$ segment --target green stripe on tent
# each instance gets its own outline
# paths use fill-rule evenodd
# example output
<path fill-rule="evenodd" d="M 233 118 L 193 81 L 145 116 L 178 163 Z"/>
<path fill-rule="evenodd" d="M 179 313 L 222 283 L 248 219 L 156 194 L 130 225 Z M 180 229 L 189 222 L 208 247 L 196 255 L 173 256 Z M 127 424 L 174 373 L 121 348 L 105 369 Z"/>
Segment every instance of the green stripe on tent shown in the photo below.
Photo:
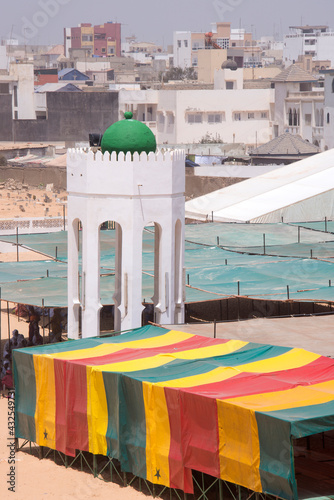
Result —
<path fill-rule="evenodd" d="M 156 327 L 152 325 L 146 325 L 145 327 L 141 327 L 124 333 L 118 336 L 110 337 L 110 342 L 115 343 L 129 342 L 131 341 L 142 340 L 159 336 L 167 334 L 171 329 L 165 329 L 160 327 Z M 109 339 L 106 340 L 109 341 Z"/>
<path fill-rule="evenodd" d="M 191 376 L 198 375 L 212 371 L 215 368 L 209 363 L 196 360 L 181 360 L 177 359 L 158 367 L 145 370 L 141 370 L 136 372 L 131 372 L 131 376 L 135 379 L 152 383 L 162 382 Z"/>
<path fill-rule="evenodd" d="M 260 448 L 260 474 L 263 492 L 272 494 L 287 500 L 298 500 L 297 487 L 294 476 L 294 467 L 293 448 L 290 435 L 291 429 L 290 423 L 282 421 L 267 414 L 255 412 L 257 422 Z"/>
<path fill-rule="evenodd" d="M 213 370 L 217 366 L 236 366 L 254 361 L 262 360 L 281 355 L 291 350 L 291 348 L 264 345 L 252 343 L 250 348 L 246 346 L 233 353 L 222 356 L 192 360 L 187 360 L 177 359 L 159 367 L 146 370 L 142 370 L 135 372 L 131 372 L 131 376 L 137 380 L 146 381 L 153 383 L 161 382 L 207 373 Z"/>
<path fill-rule="evenodd" d="M 167 334 L 170 330 L 165 329 L 149 325 L 145 327 L 133 330 L 120 335 L 107 337 L 96 337 L 66 341 L 53 344 L 44 345 L 33 347 L 25 348 L 27 353 L 34 354 L 53 354 L 80 350 L 84 349 L 93 348 L 99 345 L 111 343 L 115 343 L 115 344 L 128 342 L 155 337 Z"/>
<path fill-rule="evenodd" d="M 147 475 L 146 468 L 146 422 L 142 383 L 125 375 L 121 375 L 119 387 L 120 406 L 119 410 L 120 426 L 120 436 L 121 466 L 123 471 L 131 472 L 135 475 L 146 479 Z"/>
<path fill-rule="evenodd" d="M 145 411 L 142 387 L 142 383 L 120 373 L 107 372 L 103 372 L 103 378 L 106 394 L 108 410 L 108 425 L 106 434 L 107 448 L 107 455 L 119 460 L 123 471 L 130 472 L 142 478 L 146 479 L 146 426 Z"/>
<path fill-rule="evenodd" d="M 33 356 L 24 349 L 19 350 L 13 350 L 13 369 L 15 389 L 15 397 L 16 401 L 15 408 L 15 436 L 18 438 L 23 438 L 36 443 L 35 413 L 36 405 L 36 383 Z"/>
<path fill-rule="evenodd" d="M 293 348 L 287 347 L 274 346 L 251 343 L 252 344 L 248 344 L 240 349 L 229 354 L 210 358 L 210 362 L 212 362 L 218 366 L 225 366 L 232 367 L 253 362 L 254 361 L 262 361 L 271 358 L 279 356 L 291 350 Z"/>
<path fill-rule="evenodd" d="M 120 460 L 119 439 L 119 401 L 118 394 L 119 374 L 111 372 L 102 372 L 106 396 L 108 411 L 108 425 L 106 434 L 107 448 L 107 456 Z"/>
<path fill-rule="evenodd" d="M 299 438 L 327 431 L 334 429 L 334 401 L 329 401 L 331 402 L 321 404 L 287 409 L 279 410 L 275 412 L 268 412 L 267 414 L 281 420 L 287 421 L 291 423 L 291 433 L 293 438 Z"/>

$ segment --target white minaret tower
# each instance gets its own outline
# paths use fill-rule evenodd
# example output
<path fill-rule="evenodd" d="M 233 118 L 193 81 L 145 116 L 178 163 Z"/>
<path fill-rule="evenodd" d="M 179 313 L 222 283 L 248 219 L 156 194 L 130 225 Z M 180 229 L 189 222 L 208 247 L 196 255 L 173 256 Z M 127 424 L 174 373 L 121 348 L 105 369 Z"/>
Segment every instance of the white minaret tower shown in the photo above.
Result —
<path fill-rule="evenodd" d="M 155 228 L 154 292 L 153 299 L 156 322 L 163 324 L 183 323 L 184 319 L 184 266 L 185 174 L 185 161 L 184 152 L 180 150 L 169 152 L 146 152 L 155 148 L 155 140 L 151 130 L 142 123 L 132 119 L 132 113 L 125 113 L 126 119 L 111 125 L 102 138 L 102 153 L 89 150 L 68 150 L 67 166 L 68 218 L 68 338 L 78 338 L 80 309 L 82 314 L 82 338 L 100 335 L 100 243 L 99 239 L 101 224 L 106 221 L 115 221 L 115 291 L 113 297 L 115 306 L 114 331 L 125 330 L 140 327 L 143 308 L 142 301 L 142 240 L 144 227 L 153 221 Z M 82 273 L 79 279 L 79 224 L 82 229 Z"/>

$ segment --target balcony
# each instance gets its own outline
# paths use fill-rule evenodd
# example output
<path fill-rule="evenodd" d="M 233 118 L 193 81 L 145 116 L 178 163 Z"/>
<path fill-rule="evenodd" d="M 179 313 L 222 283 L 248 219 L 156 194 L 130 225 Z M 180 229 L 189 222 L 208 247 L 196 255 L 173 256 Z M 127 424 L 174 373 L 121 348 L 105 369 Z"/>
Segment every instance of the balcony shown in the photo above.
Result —
<path fill-rule="evenodd" d="M 319 138 L 323 138 L 324 131 L 324 127 L 322 126 L 314 126 L 316 127 L 312 127 L 312 133 L 313 137 Z"/>
<path fill-rule="evenodd" d="M 300 135 L 300 126 L 288 126 L 288 132 L 293 135 Z"/>

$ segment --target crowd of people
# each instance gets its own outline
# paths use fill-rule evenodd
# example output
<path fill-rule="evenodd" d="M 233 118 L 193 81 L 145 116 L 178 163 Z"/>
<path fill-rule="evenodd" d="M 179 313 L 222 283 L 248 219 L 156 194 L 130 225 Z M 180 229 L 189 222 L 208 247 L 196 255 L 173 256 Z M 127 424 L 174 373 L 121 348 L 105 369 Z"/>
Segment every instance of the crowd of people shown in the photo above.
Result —
<path fill-rule="evenodd" d="M 40 332 L 39 322 L 40 320 L 40 314 L 32 306 L 26 306 L 30 309 L 25 308 L 25 312 L 27 313 L 29 326 L 28 335 L 28 339 L 19 333 L 17 329 L 13 330 L 11 338 L 7 340 L 4 346 L 0 370 L 0 389 L 5 388 L 9 389 L 13 387 L 12 362 L 12 353 L 13 349 L 42 345 L 43 343 L 43 338 Z M 49 342 L 52 343 L 61 341 L 62 327 L 62 317 L 60 311 L 61 310 L 53 309 L 50 321 L 51 328 L 49 334 Z M 21 316 L 20 311 L 18 309 L 17 314 Z"/>

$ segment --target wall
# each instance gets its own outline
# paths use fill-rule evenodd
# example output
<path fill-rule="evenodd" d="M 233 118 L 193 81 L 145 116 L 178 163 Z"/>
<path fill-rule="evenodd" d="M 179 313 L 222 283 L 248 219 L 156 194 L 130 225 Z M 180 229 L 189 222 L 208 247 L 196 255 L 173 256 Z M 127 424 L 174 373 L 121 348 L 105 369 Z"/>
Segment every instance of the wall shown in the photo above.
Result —
<path fill-rule="evenodd" d="M 11 141 L 12 139 L 12 94 L 0 94 L 0 141 Z"/>
<path fill-rule="evenodd" d="M 319 303 L 315 302 L 281 301 L 254 299 L 241 296 L 236 296 L 225 299 L 215 300 L 211 300 L 203 302 L 186 303 L 185 308 L 186 314 L 185 323 L 193 323 L 197 320 L 214 321 L 224 321 L 244 319 L 251 319 L 257 317 L 274 317 L 296 315 L 308 315 L 333 312 L 333 304 L 324 302 Z"/>
<path fill-rule="evenodd" d="M 118 120 L 118 93 L 114 92 L 49 92 L 47 95 L 47 120 L 14 120 L 14 141 L 63 141 L 67 142 L 72 141 L 87 141 L 89 133 L 103 133 L 107 127 Z"/>
<path fill-rule="evenodd" d="M 223 143 L 242 143 L 253 146 L 266 143 L 272 138 L 270 108 L 274 101 L 274 89 L 244 89 L 242 90 L 170 90 L 148 91 L 120 91 L 120 111 L 125 110 L 125 104 L 130 110 L 132 104 L 134 108 L 141 104 L 157 102 L 157 122 L 153 124 L 158 144 L 187 144 L 195 142 L 200 142 L 208 132 L 214 139 L 218 135 Z M 202 123 L 189 123 L 187 115 L 202 113 Z M 221 114 L 222 120 L 214 123 L 209 123 L 209 114 Z M 235 120 L 235 112 L 241 112 L 241 120 Z M 266 112 L 267 118 L 261 118 L 261 112 Z M 254 113 L 254 117 L 249 117 L 248 112 Z M 171 123 L 172 117 L 174 117 L 174 123 Z"/>
<path fill-rule="evenodd" d="M 187 67 L 191 67 L 191 32 L 186 31 L 173 32 L 173 43 L 174 65 L 176 67 L 180 67 L 183 69 Z M 178 46 L 178 40 L 182 41 L 181 42 L 181 47 Z M 186 40 L 187 47 L 184 45 Z"/>
<path fill-rule="evenodd" d="M 56 167 L 42 167 L 39 165 L 36 166 L 29 164 L 29 166 L 10 166 L 0 167 L 0 183 L 10 178 L 23 184 L 27 184 L 30 186 L 38 186 L 41 184 L 47 185 L 48 184 L 53 184 L 55 189 L 66 189 L 66 168 Z"/>
<path fill-rule="evenodd" d="M 8 61 L 6 47 L 5 45 L 1 46 L 0 44 L 0 70 L 7 70 Z"/>
<path fill-rule="evenodd" d="M 244 70 L 241 68 L 235 70 L 227 69 L 219 69 L 214 71 L 214 90 L 243 90 L 243 82 Z M 227 89 L 227 82 L 233 82 L 233 89 Z"/>
<path fill-rule="evenodd" d="M 191 173 L 189 175 L 189 168 L 186 168 L 186 184 L 185 191 L 186 201 L 215 191 L 239 182 L 245 180 L 244 178 L 222 177 L 209 177 L 205 176 L 201 177 L 196 175 L 196 176 Z"/>
<path fill-rule="evenodd" d="M 198 81 L 209 83 L 214 83 L 214 71 L 220 69 L 223 62 L 227 60 L 227 50 L 223 49 L 213 49 L 209 50 L 203 49 L 197 50 L 198 58 Z"/>
<path fill-rule="evenodd" d="M 245 80 L 258 79 L 274 78 L 281 72 L 281 68 L 275 67 L 264 67 L 260 68 L 245 68 L 243 69 L 244 77 Z"/>
<path fill-rule="evenodd" d="M 334 136 L 333 132 L 334 116 L 334 94 L 332 86 L 334 81 L 334 70 L 325 74 L 325 97 L 324 120 L 324 147 L 330 149 L 334 147 Z M 327 123 L 327 116 L 329 113 L 329 123 Z"/>
<path fill-rule="evenodd" d="M 18 92 L 18 118 L 26 120 L 27 119 L 35 119 L 34 98 L 34 69 L 33 64 L 10 64 L 10 75 L 18 79 L 17 94 Z"/>
<path fill-rule="evenodd" d="M 176 142 L 181 143 L 199 142 L 207 133 L 214 137 L 218 135 L 223 142 L 240 142 L 250 145 L 263 144 L 271 140 L 270 111 L 270 104 L 274 99 L 274 91 L 270 89 L 254 89 L 250 90 L 221 90 L 177 91 L 176 114 L 175 122 L 176 130 Z M 187 116 L 191 112 L 202 113 L 203 123 L 188 123 Z M 224 119 L 219 123 L 208 123 L 208 113 L 221 113 Z M 234 120 L 235 112 L 241 112 L 241 120 Z M 267 119 L 260 119 L 261 111 L 267 112 Z M 248 119 L 248 112 L 254 112 L 254 119 Z M 158 142 L 164 142 L 163 138 L 158 133 Z M 158 108 L 160 108 L 160 99 Z"/>
<path fill-rule="evenodd" d="M 210 166 L 188 167 L 193 169 L 193 175 L 196 176 L 220 177 L 231 178 L 229 177 L 237 178 L 241 178 L 246 179 L 267 173 L 277 169 L 283 165 L 275 165 L 269 164 L 271 165 L 220 165 Z"/>

